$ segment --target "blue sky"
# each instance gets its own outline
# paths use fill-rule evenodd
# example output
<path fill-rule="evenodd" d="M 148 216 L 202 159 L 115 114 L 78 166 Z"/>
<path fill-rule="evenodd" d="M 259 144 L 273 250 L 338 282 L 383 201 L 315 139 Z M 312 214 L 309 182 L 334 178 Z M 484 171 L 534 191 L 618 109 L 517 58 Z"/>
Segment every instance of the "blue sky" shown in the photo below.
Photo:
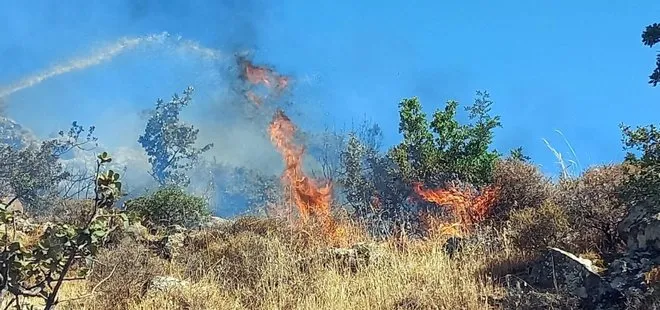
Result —
<path fill-rule="evenodd" d="M 321 129 L 327 125 L 342 128 L 367 118 L 382 126 L 387 146 L 399 140 L 397 102 L 404 97 L 419 96 L 428 114 L 452 98 L 470 104 L 476 90 L 488 90 L 495 103 L 492 112 L 501 115 L 503 127 L 496 132 L 495 148 L 503 152 L 521 145 L 547 173 L 558 173 L 554 158 L 541 139 L 546 138 L 569 158 L 568 150 L 555 130 L 561 130 L 573 146 L 582 166 L 620 161 L 623 156 L 619 123 L 643 125 L 658 122 L 660 89 L 646 84 L 654 63 L 655 51 L 641 45 L 641 32 L 647 24 L 660 21 L 660 2 L 656 1 L 422 1 L 348 1 L 268 1 L 246 0 L 188 1 L 129 0 L 113 1 L 24 1 L 0 0 L 0 88 L 74 57 L 87 55 L 93 49 L 125 36 L 140 36 L 165 31 L 229 53 L 243 48 L 255 49 L 255 61 L 273 65 L 277 70 L 301 80 L 293 95 L 294 105 L 304 113 L 293 119 L 307 129 Z M 136 50 L 89 69 L 65 74 L 9 96 L 10 115 L 43 136 L 55 132 L 75 119 L 97 125 L 101 139 L 115 144 L 136 143 L 132 135 L 142 127 L 137 112 L 152 105 L 155 99 L 179 92 L 190 84 L 197 88 L 196 101 L 211 102 L 221 96 L 224 83 L 217 81 L 224 65 L 205 61 L 193 55 L 179 55 L 157 47 Z M 191 114 L 214 119 L 201 108 Z M 113 123 L 120 133 L 111 135 Z"/>

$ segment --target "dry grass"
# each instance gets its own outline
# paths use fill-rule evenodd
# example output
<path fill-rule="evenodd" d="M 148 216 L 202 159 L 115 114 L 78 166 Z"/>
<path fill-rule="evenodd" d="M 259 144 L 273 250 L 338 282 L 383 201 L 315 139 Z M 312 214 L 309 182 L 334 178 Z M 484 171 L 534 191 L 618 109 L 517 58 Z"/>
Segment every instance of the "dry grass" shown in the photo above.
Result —
<path fill-rule="evenodd" d="M 198 233 L 186 241 L 186 253 L 171 263 L 157 258 L 140 249 L 140 245 L 132 241 L 126 241 L 101 255 L 94 276 L 87 282 L 67 283 L 61 295 L 61 300 L 74 299 L 61 304 L 61 309 L 489 309 L 488 298 L 497 292 L 497 286 L 486 276 L 489 265 L 488 256 L 480 248 L 469 248 L 451 259 L 444 253 L 442 240 L 411 241 L 403 248 L 387 241 L 378 246 L 381 259 L 355 272 L 346 272 L 326 264 L 318 258 L 324 247 L 315 242 L 312 234 L 297 235 L 291 230 L 271 221 L 256 222 L 248 220 L 240 222 L 224 230 L 209 230 Z M 172 276 L 190 282 L 188 286 L 145 294 L 138 289 L 154 275 Z M 109 276 L 98 288 L 94 294 L 83 299 L 75 299 L 90 294 L 92 288 Z"/>

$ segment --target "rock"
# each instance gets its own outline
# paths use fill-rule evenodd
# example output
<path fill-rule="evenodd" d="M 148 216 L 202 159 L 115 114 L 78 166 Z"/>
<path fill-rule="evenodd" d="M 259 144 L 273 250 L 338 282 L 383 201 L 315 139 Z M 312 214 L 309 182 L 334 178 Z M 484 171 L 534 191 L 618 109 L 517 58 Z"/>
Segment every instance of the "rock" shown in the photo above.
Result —
<path fill-rule="evenodd" d="M 182 227 L 178 225 L 174 225 L 168 229 L 169 231 L 167 235 L 161 239 L 158 243 L 159 252 L 163 258 L 170 260 L 177 257 L 179 254 L 180 249 L 184 247 L 184 243 L 187 237 L 187 231 Z"/>
<path fill-rule="evenodd" d="M 154 294 L 171 291 L 171 290 L 184 289 L 191 285 L 187 281 L 168 276 L 156 276 L 149 282 L 146 288 L 143 293 L 145 295 L 149 295 Z"/>
<path fill-rule="evenodd" d="M 622 293 L 612 287 L 608 281 L 599 274 L 600 270 L 592 264 L 589 260 L 578 257 L 572 254 L 556 248 L 551 248 L 542 258 L 532 266 L 529 276 L 529 282 L 532 286 L 560 293 L 565 293 L 580 298 L 582 307 L 586 309 L 623 309 L 622 306 L 625 299 Z"/>
<path fill-rule="evenodd" d="M 156 237 L 151 234 L 148 228 L 144 226 L 141 223 L 137 222 L 129 225 L 124 228 L 123 233 L 127 236 L 139 242 L 151 242 L 156 241 Z"/>
<path fill-rule="evenodd" d="M 378 260 L 382 256 L 377 245 L 370 243 L 358 243 L 349 248 L 335 248 L 329 249 L 326 253 L 325 259 L 326 263 L 332 262 L 337 267 L 344 270 L 349 270 L 352 272 L 357 272 L 359 268 L 364 267 Z"/>
<path fill-rule="evenodd" d="M 203 228 L 208 229 L 212 229 L 223 228 L 233 224 L 233 221 L 226 219 L 214 216 L 211 216 L 208 221 L 207 221 L 200 226 Z"/>
<path fill-rule="evenodd" d="M 625 240 L 629 251 L 656 251 L 660 252 L 660 206 L 648 201 L 642 201 L 631 207 L 628 214 L 621 222 L 618 227 L 619 233 Z"/>
<path fill-rule="evenodd" d="M 20 213 L 24 213 L 24 209 L 23 204 L 20 200 L 21 199 L 15 199 L 8 197 L 4 197 L 0 199 L 0 205 L 5 208 L 6 211 L 11 212 Z"/>
<path fill-rule="evenodd" d="M 656 266 L 660 265 L 660 256 L 647 252 L 632 252 L 616 259 L 610 263 L 606 277 L 611 286 L 622 293 L 626 298 L 629 309 L 660 309 L 660 301 L 659 292 L 657 287 L 649 286 L 645 281 L 645 274 Z"/>

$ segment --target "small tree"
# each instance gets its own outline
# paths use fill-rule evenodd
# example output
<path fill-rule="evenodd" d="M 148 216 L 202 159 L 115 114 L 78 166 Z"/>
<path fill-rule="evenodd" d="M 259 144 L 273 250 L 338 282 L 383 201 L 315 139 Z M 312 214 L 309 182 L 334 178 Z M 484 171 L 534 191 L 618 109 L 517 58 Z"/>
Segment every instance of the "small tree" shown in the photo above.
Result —
<path fill-rule="evenodd" d="M 10 227 L 15 230 L 16 212 L 8 209 L 18 197 L 14 197 L 7 205 L 0 206 L 0 225 L 4 227 L 0 235 L 0 300 L 4 300 L 5 296 L 11 295 L 9 305 L 16 303 L 20 309 L 20 298 L 31 297 L 42 298 L 45 303 L 45 310 L 53 309 L 58 303 L 58 293 L 64 281 L 84 279 L 91 266 L 89 263 L 114 229 L 127 222 L 124 214 L 112 208 L 121 194 L 121 185 L 118 174 L 110 170 L 104 173 L 100 171 L 101 166 L 112 161 L 106 152 L 98 156 L 94 189 L 95 193 L 93 208 L 88 215 L 86 222 L 80 226 L 68 223 L 57 223 L 47 229 L 34 246 L 27 247 L 18 239 L 15 231 L 10 232 Z M 72 277 L 69 273 L 73 265 L 79 265 L 79 277 Z"/>
<path fill-rule="evenodd" d="M 189 105 L 192 100 L 193 87 L 188 87 L 183 93 L 183 98 L 175 94 L 168 103 L 158 98 L 155 109 L 151 113 L 145 128 L 144 134 L 139 137 L 138 141 L 147 153 L 152 168 L 149 174 L 161 185 L 170 185 L 187 186 L 190 181 L 185 172 L 193 168 L 200 155 L 212 148 L 214 144 L 208 144 L 199 149 L 195 147 L 199 130 L 191 125 L 187 125 L 180 121 L 179 115 L 183 107 Z"/>

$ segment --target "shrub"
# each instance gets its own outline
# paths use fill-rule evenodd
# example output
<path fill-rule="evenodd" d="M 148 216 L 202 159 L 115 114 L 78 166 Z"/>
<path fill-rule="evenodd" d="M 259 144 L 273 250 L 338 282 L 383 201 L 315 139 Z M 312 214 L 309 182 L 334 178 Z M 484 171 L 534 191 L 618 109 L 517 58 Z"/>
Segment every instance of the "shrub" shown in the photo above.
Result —
<path fill-rule="evenodd" d="M 519 210 L 513 211 L 510 215 L 508 223 L 509 234 L 512 239 L 513 243 L 522 249 L 534 251 L 542 250 L 549 246 L 564 246 L 570 231 L 570 227 L 568 219 L 563 209 L 551 202 L 547 201 L 537 208 L 526 208 Z"/>
<path fill-rule="evenodd" d="M 624 202 L 620 198 L 620 192 L 627 178 L 626 169 L 624 165 L 614 165 L 590 168 L 579 179 L 566 179 L 559 182 L 556 202 L 566 210 L 571 226 L 578 230 L 573 242 L 582 250 L 596 250 L 602 253 L 607 253 L 615 250 L 622 242 L 617 230 L 617 225 L 625 215 L 626 209 Z"/>
<path fill-rule="evenodd" d="M 551 198 L 552 188 L 552 184 L 548 178 L 534 165 L 517 159 L 505 159 L 496 161 L 494 172 L 494 181 L 498 188 L 498 197 L 492 212 L 493 216 L 497 218 L 506 218 L 511 211 L 526 208 L 533 208 L 540 207 L 546 199 Z"/>
<path fill-rule="evenodd" d="M 137 215 L 142 218 L 145 226 L 152 227 L 168 227 L 174 225 L 179 225 L 188 228 L 198 225 L 207 218 L 210 214 L 207 204 L 203 198 L 194 196 L 186 193 L 180 188 L 176 187 L 162 187 L 152 194 L 127 201 L 125 205 L 128 211 Z"/>
<path fill-rule="evenodd" d="M 96 265 L 88 283 L 89 288 L 92 289 L 98 285 L 97 294 L 93 300 L 98 308 L 107 309 L 127 309 L 127 304 L 140 298 L 144 289 L 154 276 L 165 275 L 165 263 L 159 259 L 149 250 L 130 238 L 124 238 L 121 243 L 112 248 L 104 249 L 100 252 L 96 260 Z"/>

